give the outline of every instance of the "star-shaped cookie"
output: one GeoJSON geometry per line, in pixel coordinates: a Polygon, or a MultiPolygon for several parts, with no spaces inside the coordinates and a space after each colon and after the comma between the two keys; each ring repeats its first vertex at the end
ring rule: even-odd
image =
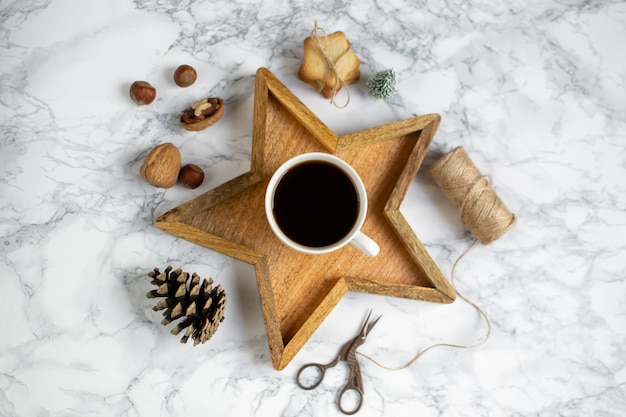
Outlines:
{"type": "Polygon", "coordinates": [[[327,36],[312,35],[304,40],[304,58],[298,73],[300,79],[316,88],[325,98],[332,98],[343,86],[357,82],[360,78],[360,60],[351,49],[351,45],[343,32],[336,32],[327,36]]]}
{"type": "Polygon", "coordinates": [[[452,302],[456,296],[454,291],[399,211],[400,205],[412,180],[419,168],[441,118],[435,114],[416,117],[341,136],[336,135],[306,107],[266,68],[257,71],[254,104],[253,141],[250,171],[160,216],[156,222],[157,227],[188,240],[254,265],[273,366],[283,370],[347,291],[355,291],[443,303],[452,302]],[[377,257],[368,257],[349,245],[337,251],[322,255],[307,255],[289,248],[273,235],[264,213],[264,194],[270,177],[281,164],[291,157],[306,152],[326,152],[334,154],[350,163],[362,177],[368,193],[368,216],[362,230],[379,244],[381,251],[377,257]]]}

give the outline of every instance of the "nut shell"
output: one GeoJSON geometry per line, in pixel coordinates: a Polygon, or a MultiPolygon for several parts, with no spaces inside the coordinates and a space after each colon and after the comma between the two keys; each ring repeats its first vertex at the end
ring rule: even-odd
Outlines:
{"type": "Polygon", "coordinates": [[[129,90],[129,94],[132,101],[139,105],[145,105],[149,104],[153,102],[156,96],[156,89],[149,83],[145,81],[135,81],[131,86],[129,90]]]}
{"type": "Polygon", "coordinates": [[[181,164],[181,157],[180,152],[176,146],[171,143],[164,143],[157,146],[149,153],[140,169],[140,175],[143,180],[156,187],[163,188],[169,188],[176,184],[181,164]]]}
{"type": "Polygon", "coordinates": [[[198,166],[194,164],[186,164],[180,171],[178,180],[181,184],[187,188],[194,189],[200,186],[204,180],[205,175],[203,170],[198,166]]]}
{"type": "Polygon", "coordinates": [[[179,120],[180,124],[187,130],[192,131],[199,131],[204,129],[214,124],[223,116],[224,112],[224,100],[221,98],[214,98],[218,101],[216,105],[217,109],[212,115],[204,119],[200,120],[190,123],[184,121],[182,114],[179,120]]]}
{"type": "Polygon", "coordinates": [[[191,85],[195,82],[197,78],[197,74],[196,70],[192,67],[188,65],[180,65],[176,70],[174,74],[174,81],[178,86],[183,87],[187,87],[191,85]]]}

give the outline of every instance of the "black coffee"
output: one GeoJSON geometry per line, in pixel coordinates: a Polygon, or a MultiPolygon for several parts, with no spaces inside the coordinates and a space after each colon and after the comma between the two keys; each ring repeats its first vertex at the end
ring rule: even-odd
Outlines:
{"type": "Polygon", "coordinates": [[[279,227],[290,239],[302,245],[310,247],[324,247],[338,242],[351,231],[357,220],[359,208],[357,191],[350,178],[338,167],[322,161],[307,161],[293,167],[284,175],[275,189],[273,213],[279,227]]]}

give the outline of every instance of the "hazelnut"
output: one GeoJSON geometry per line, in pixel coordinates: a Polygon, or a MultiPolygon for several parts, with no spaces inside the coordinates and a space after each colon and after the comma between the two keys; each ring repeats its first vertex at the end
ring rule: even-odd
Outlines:
{"type": "Polygon", "coordinates": [[[197,74],[196,70],[192,67],[188,65],[180,65],[176,70],[174,74],[174,80],[177,85],[181,87],[187,87],[191,85],[195,82],[197,78],[197,74]]]}
{"type": "Polygon", "coordinates": [[[204,179],[205,174],[201,168],[194,164],[186,164],[180,171],[178,179],[181,184],[187,188],[194,189],[200,186],[204,179]]]}
{"type": "Polygon", "coordinates": [[[146,81],[135,81],[131,86],[129,91],[131,99],[138,105],[146,105],[151,103],[155,99],[156,95],[156,89],[146,81]]]}
{"type": "Polygon", "coordinates": [[[140,177],[153,186],[163,188],[171,188],[177,181],[181,163],[181,157],[180,152],[176,146],[171,143],[164,143],[157,146],[149,153],[140,169],[140,177]]]}

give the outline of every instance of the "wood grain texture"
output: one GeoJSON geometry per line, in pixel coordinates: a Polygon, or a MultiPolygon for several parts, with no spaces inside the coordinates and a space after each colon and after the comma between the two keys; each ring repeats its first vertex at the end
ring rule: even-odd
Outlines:
{"type": "Polygon", "coordinates": [[[348,290],[443,303],[452,302],[456,297],[454,291],[399,211],[400,204],[421,164],[438,126],[440,117],[434,114],[417,117],[338,137],[307,108],[267,69],[261,68],[256,75],[252,154],[250,171],[160,216],[156,222],[157,227],[198,244],[254,265],[273,366],[282,370],[293,358],[348,290]],[[280,165],[291,157],[305,152],[327,152],[335,154],[352,165],[362,178],[368,193],[368,215],[362,230],[379,244],[381,251],[377,257],[371,258],[348,246],[329,254],[319,255],[302,254],[283,245],[273,234],[265,217],[264,196],[269,178],[280,165]]]}

